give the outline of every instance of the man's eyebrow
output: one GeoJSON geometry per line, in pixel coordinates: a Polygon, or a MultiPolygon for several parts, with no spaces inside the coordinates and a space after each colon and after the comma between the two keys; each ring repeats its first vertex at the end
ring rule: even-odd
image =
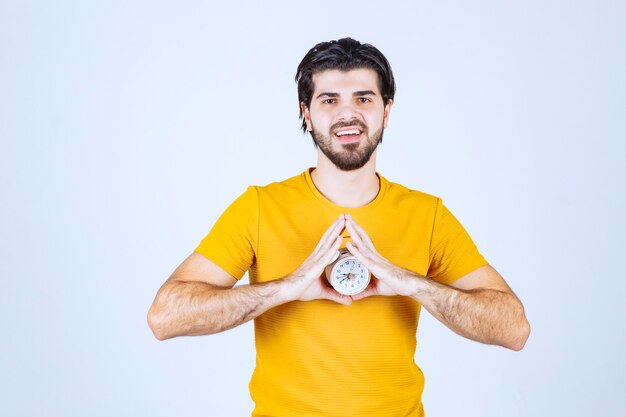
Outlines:
{"type": "Polygon", "coordinates": [[[370,90],[364,90],[362,91],[357,91],[352,94],[353,96],[354,97],[361,96],[374,95],[375,97],[376,93],[374,91],[370,90]]]}
{"type": "MultiPolygon", "coordinates": [[[[374,95],[375,97],[376,93],[374,91],[370,90],[363,90],[359,91],[353,92],[352,96],[355,97],[361,96],[374,95]]],[[[325,96],[327,97],[331,97],[335,98],[340,96],[339,93],[329,92],[322,92],[315,98],[318,99],[325,96]]]]}
{"type": "Polygon", "coordinates": [[[324,96],[331,97],[339,97],[339,93],[327,92],[322,92],[315,98],[318,99],[324,96]]]}

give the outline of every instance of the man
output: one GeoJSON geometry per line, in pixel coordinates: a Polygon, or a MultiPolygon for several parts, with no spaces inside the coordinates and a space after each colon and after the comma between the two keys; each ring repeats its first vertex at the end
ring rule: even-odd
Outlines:
{"type": "Polygon", "coordinates": [[[454,332],[468,338],[517,350],[522,349],[530,331],[522,305],[502,278],[481,256],[468,234],[438,198],[394,184],[375,172],[376,150],[387,125],[396,87],[388,61],[375,47],[348,38],[319,44],[310,50],[299,65],[296,76],[303,129],[310,133],[317,147],[318,166],[292,178],[262,187],[250,187],[227,209],[195,251],[177,269],[159,291],[149,313],[149,325],[159,340],[185,335],[200,335],[221,332],[255,318],[257,365],[249,386],[255,405],[253,416],[423,416],[421,400],[424,378],[414,361],[417,323],[421,305],[454,332]],[[339,294],[327,282],[323,271],[344,246],[373,274],[367,290],[352,296],[339,294]],[[250,285],[233,286],[249,270],[250,285]]]}

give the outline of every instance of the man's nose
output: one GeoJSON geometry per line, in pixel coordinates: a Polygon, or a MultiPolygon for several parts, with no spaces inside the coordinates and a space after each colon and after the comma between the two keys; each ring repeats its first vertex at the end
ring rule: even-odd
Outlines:
{"type": "Polygon", "coordinates": [[[353,103],[344,103],[338,108],[337,118],[341,120],[350,120],[356,118],[357,118],[358,112],[356,108],[353,103]]]}

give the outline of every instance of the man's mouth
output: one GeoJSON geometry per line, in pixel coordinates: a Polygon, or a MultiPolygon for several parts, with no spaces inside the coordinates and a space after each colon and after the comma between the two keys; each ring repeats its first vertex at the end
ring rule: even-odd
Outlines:
{"type": "Polygon", "coordinates": [[[341,143],[349,143],[359,141],[363,132],[361,129],[357,128],[350,127],[335,131],[334,134],[335,138],[341,143]]]}

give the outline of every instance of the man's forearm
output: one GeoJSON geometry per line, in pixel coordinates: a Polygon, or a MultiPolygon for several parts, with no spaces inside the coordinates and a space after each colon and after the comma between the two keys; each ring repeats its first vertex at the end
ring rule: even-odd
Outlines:
{"type": "Polygon", "coordinates": [[[213,285],[208,282],[230,282],[235,278],[200,254],[193,254],[185,260],[158,292],[148,314],[148,323],[155,336],[161,340],[184,335],[204,335],[220,332],[237,326],[257,317],[271,308],[292,301],[306,301],[318,299],[325,299],[348,305],[352,302],[351,298],[333,291],[325,285],[322,277],[323,271],[339,248],[343,240],[340,233],[343,229],[345,219],[342,213],[328,228],[309,257],[289,275],[276,280],[230,288],[213,285]],[[195,277],[185,281],[184,277],[195,277]]]}
{"type": "Polygon", "coordinates": [[[148,320],[151,328],[158,339],[163,340],[178,336],[191,335],[205,335],[220,332],[237,326],[255,318],[271,308],[288,301],[280,288],[285,284],[280,280],[257,284],[226,288],[195,281],[173,281],[165,284],[159,292],[148,314],[148,320]]]}
{"type": "Polygon", "coordinates": [[[521,350],[527,340],[530,328],[521,303],[513,293],[491,289],[462,290],[420,277],[419,289],[413,297],[419,302],[434,316],[452,330],[464,337],[484,343],[500,345],[515,350],[521,350]]]}

